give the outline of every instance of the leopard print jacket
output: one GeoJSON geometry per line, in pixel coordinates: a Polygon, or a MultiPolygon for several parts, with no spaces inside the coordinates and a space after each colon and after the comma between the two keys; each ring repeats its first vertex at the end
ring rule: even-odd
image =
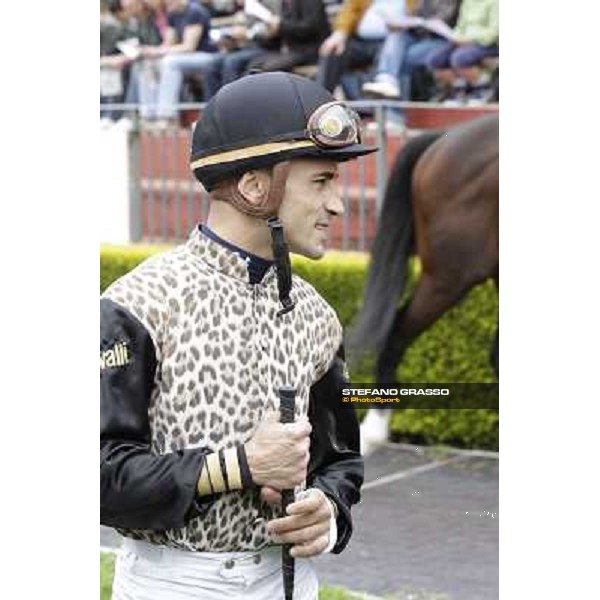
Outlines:
{"type": "MultiPolygon", "coordinates": [[[[277,388],[283,385],[297,387],[296,416],[308,414],[310,388],[327,372],[342,341],[342,328],[334,311],[310,284],[294,275],[291,298],[297,303],[293,312],[277,317],[280,307],[275,269],[269,269],[260,284],[249,284],[247,265],[240,256],[195,230],[185,244],[149,259],[111,285],[101,297],[109,316],[102,337],[101,360],[102,410],[107,415],[130,400],[123,393],[135,370],[135,390],[147,389],[146,398],[136,398],[142,420],[148,419],[146,426],[151,454],[162,457],[180,473],[169,477],[185,480],[185,503],[190,503],[201,463],[189,453],[195,449],[214,451],[248,441],[267,410],[278,410],[277,388]],[[139,334],[128,339],[128,326],[143,331],[144,344],[139,334]],[[116,315],[128,322],[121,327],[111,327],[116,315]]],[[[270,543],[265,521],[278,516],[277,510],[261,501],[257,488],[221,494],[201,507],[201,513],[180,527],[149,528],[118,527],[123,536],[189,550],[215,552],[255,550],[270,543]]],[[[101,417],[105,444],[123,436],[129,425],[111,424],[112,416],[101,417]]],[[[153,503],[151,490],[144,491],[141,465],[136,473],[142,502],[153,503]]],[[[114,488],[122,485],[124,495],[129,488],[115,475],[101,486],[114,488]]],[[[105,449],[104,461],[108,463],[115,452],[105,449]]],[[[167,512],[172,503],[161,498],[167,512]]],[[[134,443],[131,454],[138,452],[134,443]]]]}

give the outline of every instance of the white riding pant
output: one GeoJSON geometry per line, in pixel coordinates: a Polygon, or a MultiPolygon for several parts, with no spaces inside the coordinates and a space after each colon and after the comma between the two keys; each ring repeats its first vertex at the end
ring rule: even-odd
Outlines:
{"type": "MultiPolygon", "coordinates": [[[[154,545],[146,542],[126,539],[117,558],[111,600],[284,600],[283,588],[280,547],[271,547],[255,552],[233,552],[219,553],[193,552],[154,545]]],[[[295,559],[295,571],[294,600],[318,600],[318,580],[310,559],[295,559]]]]}

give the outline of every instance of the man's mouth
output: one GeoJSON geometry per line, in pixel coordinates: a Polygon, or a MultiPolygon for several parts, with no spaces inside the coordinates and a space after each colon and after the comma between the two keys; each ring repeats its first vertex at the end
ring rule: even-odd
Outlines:
{"type": "Polygon", "coordinates": [[[329,223],[318,223],[314,226],[318,229],[323,231],[327,231],[329,227],[329,223]]]}

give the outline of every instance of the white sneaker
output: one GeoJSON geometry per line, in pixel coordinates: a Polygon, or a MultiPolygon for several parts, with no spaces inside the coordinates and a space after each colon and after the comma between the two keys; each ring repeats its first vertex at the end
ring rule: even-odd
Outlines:
{"type": "Polygon", "coordinates": [[[468,98],[465,104],[469,107],[478,107],[483,106],[486,104],[484,100],[480,98],[468,98]]]}
{"type": "Polygon", "coordinates": [[[178,127],[175,120],[167,119],[160,119],[149,122],[148,129],[158,132],[162,132],[174,129],[178,127]]]}
{"type": "Polygon", "coordinates": [[[489,86],[491,81],[491,74],[485,71],[482,71],[477,80],[471,83],[472,87],[481,88],[489,86]]]}
{"type": "Polygon", "coordinates": [[[377,80],[365,83],[362,87],[362,91],[365,96],[381,97],[386,98],[392,98],[396,99],[401,97],[400,89],[398,83],[390,80],[377,80]]]}
{"type": "Polygon", "coordinates": [[[491,89],[487,88],[473,89],[467,96],[467,105],[473,107],[482,106],[490,102],[493,93],[491,89]]]}
{"type": "Polygon", "coordinates": [[[123,117],[120,119],[114,124],[114,128],[119,130],[126,131],[131,131],[133,128],[133,121],[129,118],[127,117],[123,117]]]}
{"type": "Polygon", "coordinates": [[[397,136],[406,133],[406,126],[404,120],[388,119],[386,122],[386,133],[388,134],[397,136]]]}
{"type": "Polygon", "coordinates": [[[456,107],[465,106],[466,104],[466,99],[450,98],[444,101],[441,103],[445,106],[452,107],[456,107]]]}
{"type": "Polygon", "coordinates": [[[360,426],[360,436],[361,454],[365,456],[371,453],[379,446],[388,440],[389,434],[389,423],[392,410],[369,409],[363,421],[360,426]]]}

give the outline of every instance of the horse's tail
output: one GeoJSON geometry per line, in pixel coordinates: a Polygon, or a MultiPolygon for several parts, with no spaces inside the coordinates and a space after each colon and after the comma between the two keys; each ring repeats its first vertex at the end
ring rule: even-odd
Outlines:
{"type": "Polygon", "coordinates": [[[413,171],[418,159],[432,143],[443,135],[439,130],[414,138],[405,145],[395,161],[389,177],[376,235],[371,252],[371,258],[362,308],[348,336],[348,347],[350,359],[354,361],[361,357],[366,350],[372,349],[378,354],[382,349],[392,325],[397,308],[397,301],[405,289],[408,269],[408,258],[413,248],[413,221],[411,188],[413,171]]]}

